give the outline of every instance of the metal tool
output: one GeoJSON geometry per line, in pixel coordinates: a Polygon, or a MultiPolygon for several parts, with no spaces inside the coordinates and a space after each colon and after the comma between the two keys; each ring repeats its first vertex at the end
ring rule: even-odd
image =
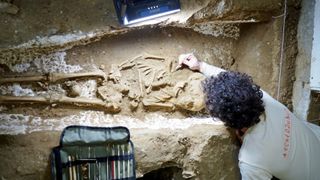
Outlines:
{"type": "MultiPolygon", "coordinates": [[[[120,161],[122,162],[123,176],[121,177],[125,178],[128,177],[126,173],[125,160],[120,161]]],[[[124,145],[121,145],[120,147],[121,151],[121,155],[124,156],[125,156],[124,149],[124,145]]]]}
{"type": "MultiPolygon", "coordinates": [[[[88,163],[88,178],[91,179],[91,163],[88,163]]],[[[88,146],[88,159],[91,158],[91,151],[90,153],[91,149],[90,146],[89,148],[88,146]]]]}
{"type": "MultiPolygon", "coordinates": [[[[71,162],[72,169],[73,179],[76,180],[77,180],[77,174],[75,164],[74,166],[71,162]]],[[[73,156],[71,156],[71,161],[74,162],[75,162],[75,157],[73,156]]]]}
{"type": "MultiPolygon", "coordinates": [[[[106,165],[106,178],[109,179],[110,179],[110,175],[109,170],[110,166],[109,163],[109,159],[107,158],[106,165]]],[[[109,145],[107,145],[106,148],[107,156],[108,158],[110,156],[109,145]]]]}
{"type": "Polygon", "coordinates": [[[68,169],[69,173],[69,179],[72,180],[73,180],[73,176],[71,164],[71,156],[68,156],[68,161],[69,165],[68,169]]]}

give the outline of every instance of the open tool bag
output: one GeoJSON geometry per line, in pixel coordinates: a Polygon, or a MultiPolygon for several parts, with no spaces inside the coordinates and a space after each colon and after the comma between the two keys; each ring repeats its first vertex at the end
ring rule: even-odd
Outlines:
{"type": "Polygon", "coordinates": [[[134,149],[133,144],[130,140],[130,134],[128,129],[124,127],[113,127],[109,128],[101,127],[75,126],[68,126],[63,131],[60,138],[60,145],[54,148],[53,149],[51,155],[51,169],[52,179],[65,180],[83,180],[87,179],[94,180],[135,180],[135,168],[134,149]]]}

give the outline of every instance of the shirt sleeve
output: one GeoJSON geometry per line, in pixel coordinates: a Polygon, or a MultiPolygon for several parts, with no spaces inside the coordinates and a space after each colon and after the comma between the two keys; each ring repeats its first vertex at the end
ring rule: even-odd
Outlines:
{"type": "Polygon", "coordinates": [[[226,71],[223,69],[219,68],[212,65],[210,65],[204,62],[201,62],[200,68],[200,72],[206,76],[207,77],[212,76],[216,76],[221,72],[226,71]]]}
{"type": "Polygon", "coordinates": [[[240,162],[239,165],[240,170],[242,178],[242,180],[268,180],[272,179],[272,175],[270,173],[263,169],[255,167],[243,162],[240,162]]]}

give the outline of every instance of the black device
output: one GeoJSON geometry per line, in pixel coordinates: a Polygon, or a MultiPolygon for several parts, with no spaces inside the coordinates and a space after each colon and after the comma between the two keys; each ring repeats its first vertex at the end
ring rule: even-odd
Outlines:
{"type": "Polygon", "coordinates": [[[180,11],[180,4],[179,0],[114,0],[114,4],[117,14],[120,23],[124,25],[128,25],[140,22],[158,17],[178,12],[180,11]]]}

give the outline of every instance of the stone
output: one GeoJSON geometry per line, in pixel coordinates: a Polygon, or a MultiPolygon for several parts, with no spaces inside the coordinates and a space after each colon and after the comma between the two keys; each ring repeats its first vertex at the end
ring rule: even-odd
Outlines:
{"type": "Polygon", "coordinates": [[[70,96],[72,97],[76,97],[80,96],[82,90],[80,86],[76,84],[71,87],[70,96]]]}
{"type": "Polygon", "coordinates": [[[13,14],[13,15],[18,13],[19,9],[18,7],[13,4],[6,2],[0,2],[0,13],[4,13],[13,14]]]}
{"type": "Polygon", "coordinates": [[[195,179],[224,179],[235,179],[239,178],[239,174],[236,161],[236,155],[238,147],[233,144],[230,136],[223,126],[200,125],[196,125],[182,130],[173,129],[175,130],[165,129],[154,130],[146,129],[132,130],[132,140],[136,146],[137,176],[140,177],[152,171],[163,168],[170,167],[177,167],[182,169],[182,177],[186,179],[188,178],[195,179]]]}

